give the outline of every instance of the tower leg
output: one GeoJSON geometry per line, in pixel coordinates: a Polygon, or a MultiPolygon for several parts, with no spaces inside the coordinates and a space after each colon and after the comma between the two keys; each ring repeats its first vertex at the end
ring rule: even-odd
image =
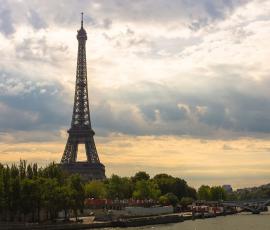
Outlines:
{"type": "Polygon", "coordinates": [[[73,139],[69,137],[67,141],[63,156],[62,155],[61,163],[72,163],[76,162],[77,156],[78,147],[78,143],[74,141],[71,140],[73,139]]]}
{"type": "Polygon", "coordinates": [[[93,139],[92,139],[85,141],[85,148],[88,162],[95,163],[100,163],[98,155],[96,149],[95,144],[93,139]]]}

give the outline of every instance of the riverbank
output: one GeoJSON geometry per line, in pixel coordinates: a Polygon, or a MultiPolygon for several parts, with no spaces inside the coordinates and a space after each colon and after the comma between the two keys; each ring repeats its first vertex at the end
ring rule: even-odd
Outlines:
{"type": "Polygon", "coordinates": [[[153,225],[173,223],[183,222],[183,221],[199,219],[208,218],[214,218],[220,216],[237,214],[230,211],[230,213],[217,213],[216,215],[212,215],[205,213],[206,214],[187,215],[189,214],[184,215],[180,213],[176,214],[165,215],[145,217],[134,218],[120,219],[116,221],[97,222],[89,223],[66,223],[44,224],[25,224],[3,223],[0,222],[0,230],[45,230],[43,229],[50,230],[69,230],[90,229],[97,228],[120,227],[136,227],[149,225],[153,225]]]}

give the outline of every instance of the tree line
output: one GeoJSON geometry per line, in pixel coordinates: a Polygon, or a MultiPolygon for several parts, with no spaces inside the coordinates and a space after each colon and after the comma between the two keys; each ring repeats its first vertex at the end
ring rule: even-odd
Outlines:
{"type": "Polygon", "coordinates": [[[183,199],[195,200],[197,198],[197,194],[196,189],[189,186],[185,180],[166,174],[157,174],[152,178],[145,172],[138,172],[132,177],[122,177],[115,175],[113,175],[108,179],[104,181],[91,181],[85,185],[85,192],[87,197],[94,198],[124,199],[150,199],[158,201],[162,204],[171,204],[175,205],[183,199]]]}
{"type": "Polygon", "coordinates": [[[0,219],[6,221],[14,221],[12,220],[24,221],[30,217],[31,221],[35,221],[39,222],[41,211],[45,212],[48,219],[55,220],[59,211],[64,211],[66,215],[71,210],[77,218],[77,211],[84,209],[84,202],[86,198],[94,198],[118,200],[127,199],[141,199],[139,200],[151,199],[162,204],[169,204],[176,205],[180,203],[184,205],[190,203],[194,200],[198,199],[209,200],[216,200],[225,199],[226,195],[223,189],[219,187],[201,187],[198,191],[188,185],[186,181],[180,178],[165,174],[158,174],[151,178],[146,172],[139,172],[131,177],[122,177],[114,175],[103,181],[95,181],[83,182],[79,175],[67,175],[57,164],[52,163],[45,167],[40,167],[36,164],[29,164],[25,161],[21,161],[18,165],[14,164],[10,166],[0,164],[0,219]]]}
{"type": "Polygon", "coordinates": [[[211,187],[207,185],[203,185],[198,189],[197,196],[199,200],[214,201],[220,200],[239,201],[244,201],[261,199],[264,200],[270,199],[270,184],[266,184],[258,187],[239,189],[228,193],[223,190],[221,186],[215,186],[211,187]]]}
{"type": "Polygon", "coordinates": [[[236,191],[235,191],[228,196],[228,200],[255,200],[257,199],[266,200],[270,199],[270,184],[266,184],[258,187],[248,188],[240,189],[236,191]]]}
{"type": "Polygon", "coordinates": [[[197,195],[199,200],[212,201],[214,201],[227,200],[227,199],[229,195],[221,186],[213,186],[211,187],[207,185],[202,185],[198,190],[197,195]]]}
{"type": "Polygon", "coordinates": [[[84,200],[84,186],[79,175],[74,175],[68,176],[61,170],[59,166],[53,163],[44,168],[38,168],[37,164],[27,164],[26,161],[20,161],[19,165],[14,164],[10,166],[0,164],[0,218],[4,221],[12,221],[16,220],[21,221],[29,220],[29,216],[31,216],[31,221],[35,221],[39,222],[40,214],[41,210],[46,210],[47,218],[52,220],[56,218],[59,211],[64,210],[66,214],[69,210],[73,210],[76,216],[78,209],[83,208],[84,200]]]}

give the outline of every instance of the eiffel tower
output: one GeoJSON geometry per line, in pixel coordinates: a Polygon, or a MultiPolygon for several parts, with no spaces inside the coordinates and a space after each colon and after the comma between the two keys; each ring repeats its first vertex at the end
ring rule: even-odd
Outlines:
{"type": "Polygon", "coordinates": [[[73,112],[71,124],[71,128],[67,131],[68,133],[68,138],[64,152],[61,161],[61,165],[64,170],[70,173],[77,173],[81,175],[84,180],[90,180],[105,179],[105,169],[104,165],[100,163],[94,140],[94,132],[91,126],[89,106],[88,96],[87,79],[86,51],[86,46],[87,34],[83,26],[83,14],[82,12],[81,26],[80,30],[77,31],[78,49],[77,63],[76,80],[74,102],[73,112]],[[84,144],[86,153],[87,161],[83,162],[77,162],[78,144],[84,144]]]}

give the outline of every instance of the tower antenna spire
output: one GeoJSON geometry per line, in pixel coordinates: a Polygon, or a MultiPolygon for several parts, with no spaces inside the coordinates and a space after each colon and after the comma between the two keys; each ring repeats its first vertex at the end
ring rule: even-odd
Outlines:
{"type": "Polygon", "coordinates": [[[81,27],[83,27],[83,12],[81,12],[81,27]]]}

